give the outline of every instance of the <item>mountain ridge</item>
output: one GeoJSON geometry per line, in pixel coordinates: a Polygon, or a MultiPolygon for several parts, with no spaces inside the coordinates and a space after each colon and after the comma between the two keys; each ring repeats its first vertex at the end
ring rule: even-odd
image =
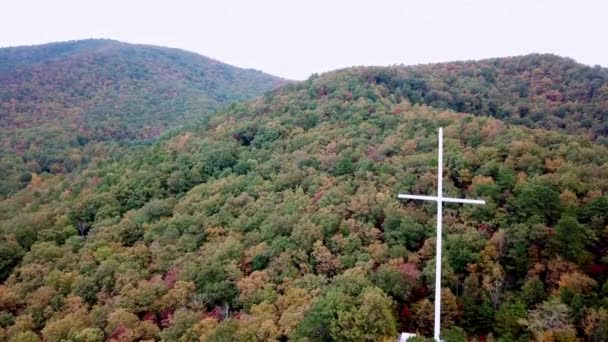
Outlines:
{"type": "MultiPolygon", "coordinates": [[[[573,59],[552,54],[529,54],[520,56],[493,58],[477,60],[409,65],[397,65],[388,67],[364,66],[341,69],[335,72],[352,70],[364,78],[366,72],[376,75],[375,79],[365,80],[387,84],[390,88],[406,97],[413,103],[423,103],[434,107],[451,109],[455,111],[495,117],[508,122],[533,128],[538,127],[558,130],[573,134],[583,134],[594,140],[605,140],[608,130],[606,123],[608,116],[608,69],[600,66],[588,66],[577,62],[573,59]]],[[[326,72],[324,77],[331,77],[333,72],[326,72]]]]}
{"type": "Polygon", "coordinates": [[[147,140],[155,137],[165,130],[200,119],[228,103],[248,99],[288,82],[253,69],[240,69],[204,56],[182,50],[146,45],[137,45],[108,40],[86,40],[33,46],[0,49],[0,92],[0,173],[3,179],[0,183],[0,195],[10,193],[20,187],[20,178],[31,172],[64,172],[72,170],[86,160],[82,149],[90,142],[147,140]]]}
{"type": "Polygon", "coordinates": [[[48,61],[65,57],[65,55],[76,53],[90,53],[96,51],[90,49],[92,44],[97,46],[97,49],[107,48],[118,45],[157,49],[185,53],[202,57],[210,61],[228,65],[239,69],[263,72],[254,68],[246,68],[219,61],[219,60],[199,53],[184,49],[151,44],[130,43],[109,38],[88,38],[82,39],[28,45],[24,45],[0,47],[0,64],[5,70],[7,66],[15,67],[19,65],[19,61],[23,64],[32,63],[43,63],[48,61]],[[27,61],[28,55],[32,53],[32,50],[41,50],[40,53],[49,53],[48,50],[60,50],[54,52],[55,56],[48,58],[40,57],[40,60],[31,61],[27,61]],[[16,59],[15,55],[21,51],[26,53],[19,56],[18,60],[11,63],[10,59],[16,59]],[[82,44],[86,44],[89,50],[83,51],[82,44]],[[63,51],[65,53],[57,53],[63,51]]]}

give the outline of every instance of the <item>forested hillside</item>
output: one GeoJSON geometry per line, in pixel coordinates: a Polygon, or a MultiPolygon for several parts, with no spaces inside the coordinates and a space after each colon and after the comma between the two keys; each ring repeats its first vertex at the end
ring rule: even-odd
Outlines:
{"type": "Polygon", "coordinates": [[[109,40],[85,40],[43,45],[0,49],[0,197],[11,193],[29,183],[32,173],[50,172],[55,174],[69,172],[90,159],[91,150],[99,147],[94,144],[100,141],[130,141],[154,138],[167,129],[192,122],[230,102],[248,99],[284,84],[284,80],[253,70],[240,69],[197,54],[175,49],[123,43],[109,40]]]}
{"type": "MultiPolygon", "coordinates": [[[[0,203],[0,277],[0,336],[10,341],[141,341],[395,341],[399,330],[431,335],[434,264],[434,204],[400,203],[397,192],[432,194],[436,186],[437,127],[445,127],[445,160],[444,191],[451,196],[482,197],[488,202],[482,207],[447,205],[444,211],[443,335],[446,341],[466,341],[465,337],[504,341],[608,341],[608,240],[608,148],[583,136],[508,124],[493,118],[472,115],[410,103],[425,101],[443,108],[453,106],[415,98],[398,79],[421,68],[354,68],[313,77],[302,83],[285,86],[254,101],[236,104],[190,129],[178,131],[149,146],[135,146],[123,155],[96,159],[81,172],[64,175],[37,174],[25,190],[0,203]]],[[[465,82],[467,77],[442,78],[432,69],[426,78],[447,84],[465,82]]],[[[498,91],[507,104],[521,102],[498,91]]],[[[544,62],[552,58],[531,56],[544,62]]]]}
{"type": "Polygon", "coordinates": [[[366,68],[361,72],[361,76],[378,83],[386,85],[391,91],[402,95],[414,103],[422,103],[435,107],[452,109],[456,111],[494,117],[504,121],[533,128],[544,128],[563,131],[572,134],[579,134],[604,143],[608,142],[608,69],[597,66],[591,67],[580,64],[571,59],[550,55],[533,54],[518,57],[489,59],[478,61],[442,63],[404,67],[371,69],[366,68]]]}

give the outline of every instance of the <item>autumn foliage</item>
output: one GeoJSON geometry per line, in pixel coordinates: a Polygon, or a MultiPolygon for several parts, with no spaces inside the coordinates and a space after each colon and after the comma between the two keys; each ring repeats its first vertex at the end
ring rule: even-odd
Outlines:
{"type": "Polygon", "coordinates": [[[435,205],[398,201],[397,192],[432,194],[436,186],[437,127],[445,127],[444,192],[451,196],[485,198],[486,206],[446,205],[442,292],[444,312],[442,333],[446,341],[528,341],[608,341],[607,229],[608,223],[608,149],[603,145],[599,111],[603,110],[604,69],[590,68],[553,56],[528,56],[516,58],[412,67],[353,68],[325,74],[269,92],[254,101],[235,104],[194,127],[181,129],[148,145],[122,149],[120,155],[86,165],[77,171],[32,177],[29,186],[0,202],[0,339],[16,341],[142,341],[394,341],[401,330],[429,335],[432,331],[435,252],[435,205]]]}

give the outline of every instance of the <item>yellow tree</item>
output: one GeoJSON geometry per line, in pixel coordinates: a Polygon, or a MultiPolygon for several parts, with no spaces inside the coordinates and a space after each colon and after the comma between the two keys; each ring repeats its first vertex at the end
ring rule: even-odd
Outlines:
{"type": "Polygon", "coordinates": [[[277,341],[280,336],[280,331],[277,324],[278,316],[276,307],[272,304],[264,302],[252,306],[250,314],[246,314],[241,317],[239,321],[239,329],[236,336],[237,340],[248,341],[277,341]]]}
{"type": "Polygon", "coordinates": [[[297,326],[303,320],[305,316],[311,308],[313,298],[308,291],[300,288],[291,287],[286,290],[284,294],[280,296],[275,304],[278,310],[279,318],[278,323],[281,334],[289,338],[293,337],[297,326]]]}

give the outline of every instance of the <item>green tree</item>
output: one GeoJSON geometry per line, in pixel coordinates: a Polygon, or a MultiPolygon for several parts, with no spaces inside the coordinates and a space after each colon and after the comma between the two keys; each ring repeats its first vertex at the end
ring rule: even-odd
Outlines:
{"type": "Polygon", "coordinates": [[[528,219],[534,216],[540,217],[549,222],[553,222],[557,219],[559,212],[559,193],[552,186],[540,183],[526,183],[515,188],[515,196],[510,202],[514,215],[523,219],[528,219]]]}
{"type": "Polygon", "coordinates": [[[389,245],[405,245],[410,250],[415,250],[419,248],[427,233],[424,227],[413,219],[398,212],[394,211],[388,211],[385,219],[383,223],[384,236],[389,245]]]}
{"type": "Polygon", "coordinates": [[[185,310],[177,310],[175,313],[171,323],[171,326],[164,330],[160,333],[160,337],[161,341],[179,341],[194,325],[200,321],[200,314],[193,312],[185,310]]]}
{"type": "Polygon", "coordinates": [[[339,312],[349,310],[352,304],[349,297],[341,291],[334,289],[328,291],[325,295],[314,302],[312,308],[298,327],[296,333],[297,338],[307,338],[316,341],[332,341],[331,328],[333,322],[334,326],[339,312]]]}
{"type": "Polygon", "coordinates": [[[513,273],[518,280],[525,277],[530,267],[531,259],[529,255],[531,246],[535,246],[535,244],[542,245],[548,236],[546,228],[540,224],[515,224],[505,230],[506,234],[506,254],[503,260],[507,270],[513,273]]]}
{"type": "Polygon", "coordinates": [[[296,334],[300,338],[306,338],[317,341],[330,341],[334,340],[349,341],[378,341],[397,335],[396,322],[392,312],[392,302],[380,289],[373,287],[368,287],[355,297],[349,296],[340,289],[333,289],[320,299],[316,301],[311,310],[298,327],[296,334]]]}
{"type": "Polygon", "coordinates": [[[441,337],[443,341],[448,342],[464,342],[468,341],[466,333],[462,328],[458,327],[453,327],[449,329],[448,329],[443,332],[441,337]]]}
{"type": "Polygon", "coordinates": [[[477,231],[470,232],[470,231],[464,234],[452,234],[447,236],[446,241],[446,255],[449,261],[449,263],[455,272],[460,274],[465,272],[468,265],[472,264],[477,262],[480,256],[479,253],[483,249],[485,242],[481,237],[477,231]]]}
{"type": "Polygon", "coordinates": [[[233,319],[226,319],[217,325],[214,330],[207,339],[207,341],[212,342],[216,342],[237,341],[235,336],[238,329],[238,322],[233,319]]]}
{"type": "Polygon", "coordinates": [[[591,201],[581,209],[579,215],[581,222],[586,223],[594,223],[596,233],[599,233],[608,223],[608,199],[604,196],[596,198],[591,201]]]}
{"type": "Polygon", "coordinates": [[[204,151],[207,158],[204,170],[205,174],[209,176],[215,176],[225,170],[234,166],[238,162],[236,149],[232,146],[220,145],[220,146],[213,148],[209,151],[204,151]]]}
{"type": "Polygon", "coordinates": [[[5,236],[0,238],[0,281],[6,280],[15,266],[19,263],[24,254],[23,250],[16,240],[13,238],[5,236]]]}
{"type": "Polygon", "coordinates": [[[394,298],[399,301],[404,301],[409,297],[411,290],[414,285],[405,273],[391,266],[385,264],[380,266],[372,276],[372,280],[375,285],[394,298]]]}
{"type": "Polygon", "coordinates": [[[352,160],[352,158],[349,154],[345,154],[338,159],[336,163],[335,170],[335,174],[339,176],[340,175],[344,175],[352,173],[354,170],[354,164],[352,160]]]}
{"type": "Polygon", "coordinates": [[[500,336],[505,335],[516,337],[520,336],[524,331],[524,326],[522,326],[521,321],[526,318],[527,314],[526,308],[524,304],[519,302],[503,304],[496,313],[495,318],[495,330],[500,336]]]}
{"type": "Polygon", "coordinates": [[[587,246],[594,240],[593,233],[586,227],[578,222],[576,218],[572,216],[563,216],[559,221],[555,227],[555,235],[553,240],[559,253],[566,259],[577,262],[583,262],[588,256],[587,246]]]}
{"type": "Polygon", "coordinates": [[[522,297],[526,304],[531,307],[545,300],[547,296],[543,282],[537,277],[532,277],[526,280],[522,288],[522,297]]]}

